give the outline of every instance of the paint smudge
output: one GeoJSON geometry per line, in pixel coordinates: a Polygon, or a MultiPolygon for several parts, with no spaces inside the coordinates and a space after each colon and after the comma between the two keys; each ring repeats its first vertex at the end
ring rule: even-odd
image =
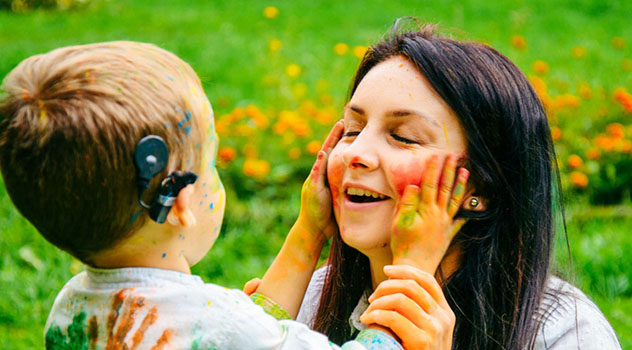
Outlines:
{"type": "Polygon", "coordinates": [[[449,142],[447,130],[445,123],[443,123],[443,129],[447,145],[449,146],[449,142]]]}
{"type": "Polygon", "coordinates": [[[163,253],[161,257],[164,258],[165,258],[167,254],[165,253],[163,253]]]}

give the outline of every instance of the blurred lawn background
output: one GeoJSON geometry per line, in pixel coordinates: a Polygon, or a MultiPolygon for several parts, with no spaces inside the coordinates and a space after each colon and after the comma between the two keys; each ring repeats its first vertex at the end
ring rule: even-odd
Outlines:
{"type": "MultiPolygon", "coordinates": [[[[631,185],[632,91],[632,1],[546,0],[494,2],[480,0],[448,1],[313,1],[301,0],[268,2],[226,1],[83,1],[75,8],[73,0],[57,1],[63,8],[27,9],[28,1],[0,0],[0,78],[26,57],[66,45],[123,39],[154,43],[173,52],[191,64],[198,73],[214,107],[221,144],[218,165],[228,193],[226,214],[221,236],[208,256],[192,269],[207,281],[240,288],[247,279],[262,275],[279,248],[298,211],[300,187],[323,137],[340,114],[352,75],[366,47],[378,40],[398,16],[415,16],[427,22],[437,23],[457,38],[487,42],[509,57],[528,75],[547,108],[557,148],[567,206],[568,236],[574,263],[570,264],[564,234],[559,237],[556,250],[557,268],[595,300],[615,328],[624,348],[632,348],[632,234],[631,185]]],[[[41,349],[44,323],[55,296],[67,279],[82,269],[81,264],[47,244],[14,209],[2,185],[0,197],[0,347],[8,349],[41,349]]]]}

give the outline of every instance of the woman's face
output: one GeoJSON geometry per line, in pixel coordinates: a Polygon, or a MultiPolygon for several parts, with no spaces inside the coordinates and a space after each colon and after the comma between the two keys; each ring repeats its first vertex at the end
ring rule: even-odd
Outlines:
{"type": "Polygon", "coordinates": [[[466,148],[465,134],[456,115],[434,90],[423,75],[405,58],[398,56],[385,61],[372,68],[360,83],[344,111],[344,135],[331,153],[328,163],[328,179],[331,189],[335,214],[343,241],[369,257],[379,251],[389,249],[391,227],[403,190],[407,184],[420,184],[423,177],[426,160],[433,154],[463,153],[466,148]]]}

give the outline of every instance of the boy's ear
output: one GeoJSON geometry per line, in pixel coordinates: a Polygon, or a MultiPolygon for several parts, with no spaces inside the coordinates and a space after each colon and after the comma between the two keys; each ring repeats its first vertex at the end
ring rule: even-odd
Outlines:
{"type": "Polygon", "coordinates": [[[167,219],[168,223],[174,226],[180,225],[184,227],[190,227],[196,224],[196,220],[191,210],[190,204],[192,201],[192,197],[194,193],[194,188],[192,184],[188,185],[179,192],[176,198],[173,206],[169,212],[167,219]]]}

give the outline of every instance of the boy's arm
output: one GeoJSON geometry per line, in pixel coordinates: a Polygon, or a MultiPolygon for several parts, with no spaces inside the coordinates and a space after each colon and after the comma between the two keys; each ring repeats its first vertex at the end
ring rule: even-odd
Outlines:
{"type": "Polygon", "coordinates": [[[308,178],[303,185],[301,195],[301,207],[298,219],[292,227],[280,251],[261,281],[255,293],[261,294],[279,304],[291,317],[295,318],[325,242],[332,236],[337,228],[333,215],[331,200],[331,194],[326,184],[326,177],[327,161],[329,154],[342,135],[343,123],[340,121],[335,124],[318,154],[317,159],[308,178]]]}

